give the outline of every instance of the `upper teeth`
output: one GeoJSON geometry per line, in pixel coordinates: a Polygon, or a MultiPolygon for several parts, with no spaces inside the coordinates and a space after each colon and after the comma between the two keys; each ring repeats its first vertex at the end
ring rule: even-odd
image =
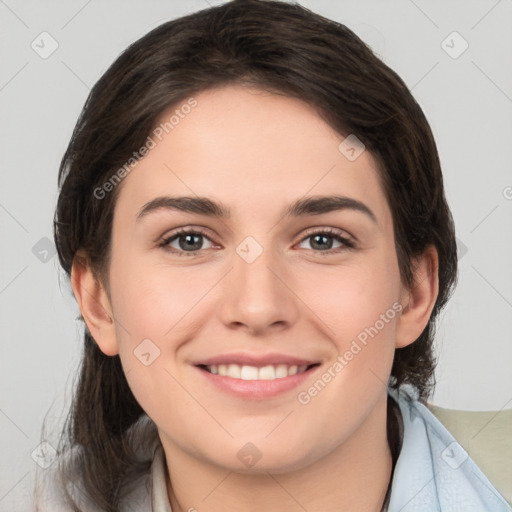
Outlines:
{"type": "Polygon", "coordinates": [[[283,364],[275,366],[271,365],[260,367],[232,364],[226,365],[221,364],[219,365],[215,365],[207,366],[206,369],[213,374],[244,380],[273,380],[278,378],[282,378],[304,372],[307,368],[307,366],[295,366],[297,365],[288,366],[283,364]]]}

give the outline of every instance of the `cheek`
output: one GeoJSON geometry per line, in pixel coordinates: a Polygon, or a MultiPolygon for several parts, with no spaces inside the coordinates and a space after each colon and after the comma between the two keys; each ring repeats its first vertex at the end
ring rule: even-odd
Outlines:
{"type": "Polygon", "coordinates": [[[357,265],[327,269],[315,269],[301,271],[298,286],[301,296],[306,304],[329,329],[330,337],[344,340],[355,337],[365,328],[375,324],[383,314],[391,310],[388,316],[395,317],[393,306],[398,299],[400,290],[398,268],[391,262],[385,265],[357,265]]]}
{"type": "MultiPolygon", "coordinates": [[[[303,282],[305,295],[310,299],[311,308],[326,327],[324,331],[329,338],[333,349],[333,358],[310,386],[299,390],[297,400],[300,405],[298,410],[305,419],[325,416],[328,403],[331,422],[325,428],[326,435],[336,440],[341,435],[339,425],[344,424],[347,432],[353,430],[371,410],[387,385],[394,357],[396,325],[401,307],[397,301],[399,294],[399,274],[396,262],[392,258],[381,265],[375,264],[366,266],[337,269],[329,275],[318,273],[312,286],[312,275],[303,282]],[[353,413],[347,416],[347,410],[353,413]]],[[[317,428],[311,424],[311,429],[317,428]]]]}
{"type": "Polygon", "coordinates": [[[188,276],[175,269],[171,272],[162,268],[134,264],[126,267],[119,266],[112,288],[112,298],[114,314],[118,323],[116,330],[119,347],[119,354],[127,381],[137,401],[149,416],[158,424],[171,424],[172,416],[165,404],[171,404],[181,410],[194,406],[186,401],[186,396],[178,383],[181,379],[176,366],[176,359],[180,346],[194,335],[188,316],[205,291],[203,286],[198,285],[188,276]]]}
{"type": "Polygon", "coordinates": [[[188,323],[182,321],[201,300],[218,279],[213,271],[203,270],[198,267],[177,267],[171,268],[161,264],[150,264],[142,261],[138,262],[133,259],[117,266],[116,270],[112,272],[112,298],[114,313],[119,320],[130,334],[132,342],[146,338],[157,340],[166,339],[166,343],[180,332],[182,325],[188,323]]]}
{"type": "Polygon", "coordinates": [[[113,261],[111,276],[112,305],[116,323],[116,334],[118,341],[120,358],[129,384],[138,402],[152,418],[159,418],[162,413],[160,409],[161,399],[168,403],[181,403],[183,399],[183,392],[172,376],[181,380],[180,369],[177,364],[180,347],[195,337],[203,324],[197,320],[199,314],[204,318],[208,301],[204,299],[218,280],[218,269],[203,270],[199,267],[167,267],[161,264],[154,265],[132,257],[113,261]]]}
{"type": "Polygon", "coordinates": [[[319,323],[325,326],[323,330],[329,338],[335,353],[332,364],[339,363],[330,373],[336,375],[334,386],[329,386],[334,396],[341,397],[343,390],[358,388],[368,390],[374,386],[380,386],[389,379],[395,348],[396,326],[401,306],[398,302],[400,287],[399,268],[394,254],[391,250],[389,254],[381,252],[378,260],[369,258],[364,264],[333,268],[327,272],[312,271],[309,275],[303,273],[301,279],[304,300],[319,319],[319,323]]]}

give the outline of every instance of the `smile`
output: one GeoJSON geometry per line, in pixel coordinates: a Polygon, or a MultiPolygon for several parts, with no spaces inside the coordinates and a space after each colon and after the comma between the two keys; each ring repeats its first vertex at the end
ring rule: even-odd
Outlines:
{"type": "Polygon", "coordinates": [[[194,365],[196,369],[208,385],[208,389],[216,389],[222,393],[244,400],[266,400],[278,397],[305,385],[305,381],[313,376],[322,365],[318,362],[283,355],[249,356],[245,354],[232,354],[228,356],[217,356],[205,361],[198,362],[194,365]]]}
{"type": "Polygon", "coordinates": [[[229,364],[204,366],[204,369],[212,374],[243,380],[273,380],[285,378],[294,375],[303,373],[308,369],[307,365],[298,366],[296,365],[286,365],[282,364],[276,365],[268,365],[261,367],[247,365],[229,364]]]}

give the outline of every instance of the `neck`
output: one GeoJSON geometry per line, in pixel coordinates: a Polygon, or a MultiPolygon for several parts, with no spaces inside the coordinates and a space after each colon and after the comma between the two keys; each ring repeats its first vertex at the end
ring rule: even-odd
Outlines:
{"type": "Polygon", "coordinates": [[[280,510],[318,512],[337,512],[344,511],[373,512],[382,510],[393,469],[392,456],[388,442],[386,425],[387,411],[387,400],[385,396],[352,436],[327,455],[295,471],[285,473],[239,474],[198,459],[185,452],[167,438],[162,439],[169,471],[167,482],[169,498],[173,512],[222,512],[228,509],[252,512],[270,510],[280,510]]]}

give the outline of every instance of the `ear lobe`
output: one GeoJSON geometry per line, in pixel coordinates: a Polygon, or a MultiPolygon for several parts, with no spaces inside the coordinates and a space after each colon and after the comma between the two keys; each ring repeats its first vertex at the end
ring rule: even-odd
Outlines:
{"type": "Polygon", "coordinates": [[[87,256],[82,252],[77,252],[74,258],[71,271],[71,285],[83,318],[91,335],[105,355],[113,356],[119,353],[111,305],[107,294],[104,287],[95,275],[89,264],[87,256]]]}
{"type": "Polygon", "coordinates": [[[418,339],[428,323],[438,295],[439,286],[438,279],[438,254],[435,246],[428,246],[422,255],[416,258],[413,283],[411,289],[404,289],[401,301],[403,308],[397,324],[396,339],[395,348],[402,348],[411,344],[418,339]]]}

